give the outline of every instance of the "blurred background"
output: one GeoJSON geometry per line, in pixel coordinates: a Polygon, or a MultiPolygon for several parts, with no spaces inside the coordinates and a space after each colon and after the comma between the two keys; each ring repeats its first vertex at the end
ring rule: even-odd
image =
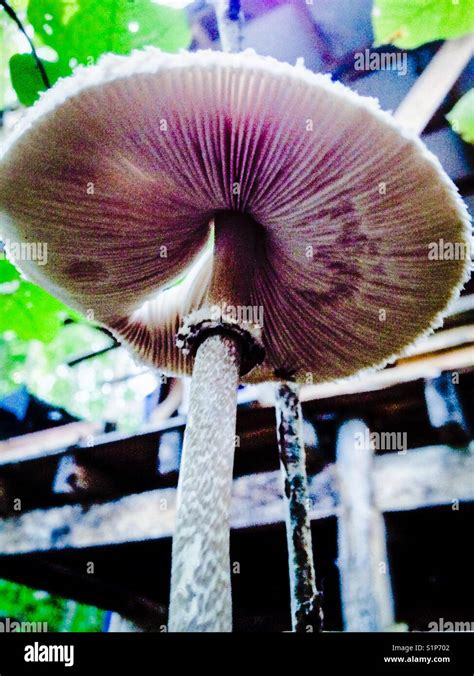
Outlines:
{"type": "MultiPolygon", "coordinates": [[[[138,362],[105,330],[66,307],[22,277],[0,249],[0,621],[45,622],[49,631],[165,630],[176,485],[190,382],[170,378],[138,362]]],[[[323,590],[326,630],[428,630],[447,623],[474,623],[468,548],[474,510],[474,463],[471,444],[474,426],[474,285],[470,282],[442,328],[391,367],[351,382],[326,385],[305,384],[302,389],[314,549],[319,589],[323,590]],[[362,434],[376,433],[365,468],[351,459],[350,438],[355,428],[362,434]],[[361,505],[356,486],[366,487],[366,502],[361,505]],[[367,588],[367,569],[378,571],[367,588]]],[[[383,109],[395,111],[423,75],[443,43],[474,31],[474,6],[469,2],[405,2],[390,0],[243,0],[242,45],[293,64],[301,57],[313,71],[329,73],[359,93],[377,97],[383,109]],[[384,69],[382,60],[399,66],[384,69]]],[[[107,51],[125,54],[152,43],[166,50],[220,48],[214,5],[206,2],[131,0],[0,0],[0,138],[4,138],[43,90],[82,64],[89,65],[107,51]]],[[[287,554],[271,385],[240,387],[231,550],[235,630],[285,630],[290,628],[287,554]]],[[[421,136],[455,183],[472,213],[474,205],[474,128],[473,61],[466,58],[465,68],[444,74],[450,84],[421,136]]]]}

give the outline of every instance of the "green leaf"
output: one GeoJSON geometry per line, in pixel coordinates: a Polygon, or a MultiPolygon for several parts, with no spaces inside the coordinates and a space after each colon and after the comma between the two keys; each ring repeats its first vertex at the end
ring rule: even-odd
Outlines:
{"type": "Polygon", "coordinates": [[[0,253],[0,289],[2,285],[20,279],[20,274],[18,270],[9,261],[5,259],[5,255],[2,244],[2,249],[0,253]]]}
{"type": "MultiPolygon", "coordinates": [[[[42,77],[37,64],[32,54],[26,53],[24,54],[16,54],[12,56],[9,62],[11,81],[20,102],[27,106],[32,105],[38,98],[41,92],[47,89],[46,85],[42,77]]],[[[59,63],[41,60],[51,85],[55,83],[59,77],[71,74],[72,70],[59,63]]]]}
{"type": "Polygon", "coordinates": [[[474,88],[472,88],[460,99],[446,116],[454,131],[460,135],[465,142],[474,144],[474,88]]]}
{"type": "Polygon", "coordinates": [[[412,49],[432,41],[456,38],[474,31],[474,11],[473,0],[424,0],[374,0],[372,15],[372,21],[375,39],[375,46],[391,44],[403,49],[412,49]]]}
{"type": "MultiPolygon", "coordinates": [[[[0,111],[6,108],[14,99],[10,84],[9,63],[10,57],[18,51],[19,35],[18,28],[6,12],[0,8],[0,111]]],[[[15,3],[10,3],[15,8],[15,3]]]]}
{"type": "Polygon", "coordinates": [[[44,342],[49,342],[55,337],[62,326],[66,316],[78,317],[76,313],[39,287],[23,279],[17,269],[7,259],[0,259],[0,336],[9,331],[13,331],[21,340],[31,340],[35,339],[44,342]]]}
{"type": "Polygon", "coordinates": [[[70,20],[79,10],[79,0],[30,0],[28,7],[27,17],[34,29],[36,37],[40,38],[43,43],[53,48],[57,52],[59,57],[69,51],[69,46],[66,42],[68,37],[68,28],[70,20]]]}
{"type": "MultiPolygon", "coordinates": [[[[52,86],[60,77],[71,75],[74,65],[79,64],[91,65],[104,53],[128,54],[134,49],[150,45],[157,46],[166,51],[176,51],[189,45],[191,36],[186,14],[182,11],[159,5],[149,0],[29,0],[27,17],[35,31],[35,39],[57,52],[58,60],[54,62],[41,60],[52,86]]],[[[9,63],[11,81],[21,103],[28,106],[33,104],[46,87],[33,56],[29,53],[12,55],[9,63]]]]}
{"type": "Polygon", "coordinates": [[[150,0],[72,0],[30,0],[28,11],[28,18],[42,42],[55,50],[61,62],[71,65],[72,60],[88,65],[94,62],[104,53],[128,54],[132,50],[151,45],[159,47],[166,51],[176,51],[189,45],[191,38],[191,34],[185,12],[165,6],[161,6],[150,0]]]}

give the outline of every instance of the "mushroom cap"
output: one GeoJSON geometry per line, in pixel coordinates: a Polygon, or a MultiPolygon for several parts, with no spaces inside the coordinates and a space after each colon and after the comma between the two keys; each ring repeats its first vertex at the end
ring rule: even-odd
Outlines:
{"type": "Polygon", "coordinates": [[[93,310],[95,318],[115,330],[143,359],[171,374],[191,374],[193,358],[177,349],[174,338],[185,316],[203,306],[212,275],[212,251],[209,246],[209,224],[217,212],[236,211],[251,216],[259,233],[258,245],[248,247],[252,263],[249,306],[262,313],[265,362],[246,377],[249,382],[287,377],[318,382],[342,378],[391,361],[417,339],[437,326],[469,275],[469,256],[443,256],[442,242],[470,246],[470,221],[466,208],[438,161],[414,135],[399,128],[392,117],[378,108],[378,104],[321,75],[246,51],[238,55],[209,51],[168,54],[149,48],[126,57],[107,55],[95,66],[80,69],[45,93],[21,121],[0,154],[0,185],[1,235],[15,241],[40,241],[48,244],[48,265],[41,267],[31,260],[19,263],[26,276],[78,310],[93,310]],[[183,283],[168,288],[184,270],[189,271],[183,283]]]}

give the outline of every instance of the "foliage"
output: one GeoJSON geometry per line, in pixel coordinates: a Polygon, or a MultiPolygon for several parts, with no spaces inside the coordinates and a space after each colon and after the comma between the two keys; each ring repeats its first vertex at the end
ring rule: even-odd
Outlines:
{"type": "MultiPolygon", "coordinates": [[[[66,0],[29,0],[27,18],[34,30],[35,42],[49,48],[55,55],[55,61],[42,61],[51,85],[60,78],[71,74],[77,64],[92,65],[103,53],[129,54],[132,50],[152,45],[167,51],[176,51],[189,45],[191,36],[185,11],[157,4],[150,0],[66,0]]],[[[16,54],[9,60],[12,83],[20,101],[26,105],[31,105],[46,88],[33,56],[29,54],[16,54]]]]}
{"type": "MultiPolygon", "coordinates": [[[[33,55],[29,53],[23,53],[21,54],[14,54],[10,59],[9,64],[11,81],[19,100],[23,105],[30,106],[37,100],[39,93],[46,90],[46,84],[43,79],[33,55]]],[[[41,59],[43,65],[50,83],[53,83],[63,76],[70,74],[70,69],[64,68],[62,62],[51,62],[41,59]]]]}
{"type": "Polygon", "coordinates": [[[145,0],[77,0],[73,2],[66,0],[29,0],[28,17],[38,37],[58,53],[60,60],[76,59],[78,63],[87,64],[96,61],[99,56],[107,52],[126,54],[135,49],[150,45],[158,46],[166,51],[175,51],[182,47],[187,47],[190,40],[190,33],[186,18],[183,12],[145,0]]]}
{"type": "Polygon", "coordinates": [[[8,105],[10,84],[10,80],[8,64],[10,57],[18,50],[18,30],[6,13],[0,9],[0,110],[3,110],[8,105]]]}
{"type": "Polygon", "coordinates": [[[71,316],[77,317],[76,313],[68,308],[44,290],[22,278],[17,269],[7,259],[0,259],[0,299],[2,310],[0,314],[0,336],[9,331],[14,332],[21,340],[30,340],[34,339],[46,342],[50,341],[55,337],[62,326],[66,317],[71,316]]]}
{"type": "Polygon", "coordinates": [[[49,632],[98,632],[102,629],[104,618],[104,611],[94,607],[81,604],[18,584],[4,580],[0,580],[0,618],[8,618],[12,621],[46,623],[49,632]]]}
{"type": "Polygon", "coordinates": [[[136,430],[143,422],[143,398],[157,387],[156,376],[144,371],[143,367],[136,365],[127,350],[119,348],[72,366],[67,365],[69,361],[85,354],[98,351],[110,345],[110,338],[93,327],[84,323],[72,323],[65,325],[51,342],[23,341],[10,333],[0,340],[0,398],[22,385],[39,398],[66,409],[78,417],[94,420],[115,422],[121,431],[130,432],[136,430]]]}
{"type": "Polygon", "coordinates": [[[468,143],[474,144],[474,88],[472,88],[461,98],[446,116],[454,131],[457,133],[468,143]]]}
{"type": "Polygon", "coordinates": [[[403,49],[412,49],[436,40],[452,39],[474,31],[474,14],[472,0],[423,0],[374,0],[372,19],[376,46],[391,44],[403,49]]]}
{"type": "Polygon", "coordinates": [[[132,431],[141,424],[143,417],[143,397],[156,387],[156,378],[150,374],[129,379],[128,375],[144,370],[136,365],[125,349],[111,351],[73,367],[68,367],[67,363],[79,356],[104,349],[112,344],[110,338],[39,287],[23,279],[17,270],[7,259],[0,260],[0,398],[13,391],[21,385],[25,385],[31,393],[82,418],[116,422],[122,431],[132,431]],[[64,321],[67,317],[77,320],[65,325],[64,321]],[[118,384],[110,385],[109,380],[118,380],[118,384]]]}

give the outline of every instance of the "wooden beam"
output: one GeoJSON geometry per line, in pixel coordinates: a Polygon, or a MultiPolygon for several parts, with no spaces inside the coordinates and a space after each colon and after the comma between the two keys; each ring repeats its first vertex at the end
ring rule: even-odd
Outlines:
{"type": "Polygon", "coordinates": [[[375,503],[372,481],[373,451],[367,437],[368,429],[361,420],[351,420],[341,426],[337,440],[337,469],[339,481],[340,503],[338,513],[338,559],[344,627],[346,631],[364,631],[371,632],[382,631],[394,623],[393,599],[392,595],[386,546],[385,527],[382,515],[375,503]]]}
{"type": "MultiPolygon", "coordinates": [[[[446,351],[451,349],[474,344],[474,325],[470,324],[448,329],[444,329],[433,334],[416,343],[410,350],[407,357],[412,359],[416,357],[432,355],[437,352],[446,351]]],[[[403,364],[405,357],[399,361],[403,364]]]]}
{"type": "Polygon", "coordinates": [[[55,454],[70,446],[76,445],[90,436],[97,435],[103,428],[103,424],[96,422],[81,421],[71,423],[8,439],[0,442],[0,465],[10,464],[28,459],[43,457],[49,454],[55,454]]]}
{"type": "Polygon", "coordinates": [[[384,512],[413,510],[417,508],[446,505],[450,506],[456,502],[474,502],[474,465],[473,442],[470,447],[458,450],[445,446],[432,446],[415,451],[409,450],[406,455],[388,454],[376,458],[373,469],[373,477],[375,489],[375,501],[379,509],[384,512]]]}
{"type": "Polygon", "coordinates": [[[470,60],[474,52],[474,34],[469,34],[458,39],[446,41],[437,52],[400,105],[395,114],[395,118],[401,125],[420,135],[455,83],[470,60]]]}
{"type": "MultiPolygon", "coordinates": [[[[103,459],[106,466],[117,464],[112,458],[121,457],[120,472],[125,465],[123,459],[131,444],[135,453],[141,448],[145,449],[140,458],[146,456],[148,447],[155,453],[164,432],[182,431],[186,419],[180,415],[158,425],[145,426],[138,434],[131,436],[120,433],[96,434],[102,427],[95,423],[85,422],[73,423],[0,442],[0,471],[5,467],[12,467],[16,475],[20,470],[19,463],[26,463],[44,458],[53,460],[62,456],[72,447],[82,463],[82,453],[91,454],[91,462],[98,460],[99,466],[103,459]],[[89,435],[93,436],[93,447],[89,449],[86,440],[89,435]]],[[[412,355],[391,368],[335,383],[302,386],[300,400],[317,411],[323,407],[338,410],[348,406],[344,398],[365,395],[364,407],[376,401],[377,392],[438,375],[445,371],[472,372],[474,365],[474,345],[467,345],[448,352],[418,358],[412,355]]],[[[270,402],[261,402],[259,409],[239,409],[237,428],[239,436],[239,447],[236,454],[236,464],[244,460],[246,474],[251,469],[246,461],[247,453],[241,454],[240,449],[247,451],[277,444],[270,402]]],[[[436,341],[436,349],[443,349],[447,346],[436,337],[448,333],[449,342],[470,340],[472,327],[466,327],[460,332],[440,332],[431,338],[436,341]]],[[[355,405],[351,400],[349,407],[355,405]]],[[[90,463],[84,458],[85,465],[90,463]]]]}
{"type": "Polygon", "coordinates": [[[447,319],[455,317],[458,315],[466,314],[474,312],[474,294],[471,293],[460,297],[456,299],[450,307],[450,311],[447,317],[447,319]]]}
{"type": "Polygon", "coordinates": [[[416,359],[399,360],[396,365],[391,368],[331,383],[308,385],[302,385],[300,398],[303,403],[318,399],[327,399],[344,395],[365,393],[379,390],[404,383],[436,376],[443,371],[457,371],[474,367],[474,346],[467,346],[448,352],[443,352],[435,355],[421,356],[416,359]]]}
{"type": "MultiPolygon", "coordinates": [[[[116,500],[90,506],[77,504],[47,509],[39,509],[0,520],[0,554],[20,554],[42,551],[107,545],[171,537],[174,526],[176,499],[176,488],[166,488],[126,496],[116,500]]],[[[474,456],[469,449],[453,449],[447,446],[435,446],[409,451],[404,455],[393,453],[374,458],[372,467],[374,502],[380,512],[408,510],[437,505],[451,505],[453,501],[474,501],[474,456]]],[[[276,471],[240,477],[234,481],[233,494],[232,528],[241,529],[283,523],[285,518],[281,487],[280,473],[276,471]]],[[[311,520],[338,516],[340,508],[339,490],[340,470],[334,465],[328,465],[322,472],[309,479],[311,509],[311,520]]]]}
{"type": "Polygon", "coordinates": [[[22,553],[106,545],[151,539],[157,539],[171,536],[175,515],[176,489],[163,489],[125,497],[116,501],[88,506],[77,504],[43,510],[35,510],[16,517],[9,517],[0,522],[0,551],[5,554],[22,553]]]}
{"type": "Polygon", "coordinates": [[[0,466],[13,464],[45,457],[63,455],[66,449],[73,447],[80,449],[87,449],[87,437],[93,436],[93,448],[120,442],[127,443],[132,439],[137,443],[142,439],[155,438],[157,443],[161,433],[168,430],[178,429],[185,425],[187,419],[183,416],[177,416],[155,425],[151,424],[143,426],[140,431],[132,436],[119,432],[111,432],[102,434],[103,427],[101,423],[83,421],[16,437],[0,442],[0,466]]]}

